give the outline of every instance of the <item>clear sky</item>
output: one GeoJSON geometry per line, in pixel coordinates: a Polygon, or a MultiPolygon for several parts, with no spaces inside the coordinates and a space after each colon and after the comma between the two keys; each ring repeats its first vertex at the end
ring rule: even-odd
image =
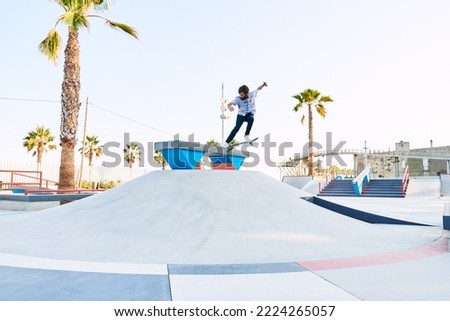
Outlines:
{"type": "MultiPolygon", "coordinates": [[[[450,145],[449,129],[450,113],[446,97],[450,86],[450,2],[446,0],[308,0],[255,1],[251,0],[168,0],[162,1],[118,0],[103,14],[111,19],[133,25],[139,33],[139,41],[105,26],[101,20],[91,20],[91,29],[80,32],[82,86],[79,136],[81,141],[86,96],[90,100],[87,135],[97,135],[101,142],[124,142],[124,133],[129,133],[131,139],[143,143],[172,139],[178,132],[183,139],[194,133],[195,140],[203,143],[210,139],[221,141],[220,101],[223,82],[227,99],[235,98],[239,85],[246,84],[253,90],[265,80],[270,85],[258,94],[253,136],[262,138],[268,134],[275,143],[291,142],[293,147],[285,150],[286,157],[300,151],[307,142],[307,127],[300,124],[300,115],[291,111],[297,102],[291,96],[311,87],[336,100],[328,105],[327,119],[315,118],[315,141],[326,146],[325,133],[332,132],[333,147],[340,141],[347,141],[343,148],[362,148],[365,140],[370,149],[393,149],[398,140],[410,141],[411,148],[428,147],[432,138],[434,146],[450,145]]],[[[60,105],[63,53],[56,68],[38,52],[38,45],[56,21],[62,9],[53,1],[33,0],[24,5],[14,1],[0,2],[2,49],[0,53],[0,160],[35,160],[21,145],[28,131],[42,124],[59,137],[60,105]]],[[[44,162],[59,162],[59,153],[52,151],[44,156],[44,162]]],[[[236,115],[235,111],[225,123],[226,135],[232,129],[236,115]]],[[[270,158],[279,161],[277,149],[273,148],[270,158]]],[[[65,41],[67,33],[64,26],[59,29],[65,41]]],[[[242,140],[242,128],[236,139],[242,140]]]]}

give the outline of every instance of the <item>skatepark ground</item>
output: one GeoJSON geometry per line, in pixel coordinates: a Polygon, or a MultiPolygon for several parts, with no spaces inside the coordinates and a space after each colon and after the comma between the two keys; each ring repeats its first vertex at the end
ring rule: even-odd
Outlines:
{"type": "Polygon", "coordinates": [[[448,231],[444,230],[442,220],[449,198],[440,198],[438,178],[419,179],[411,178],[406,198],[382,198],[328,197],[328,201],[387,217],[396,218],[413,224],[373,224],[354,219],[308,202],[303,198],[316,193],[317,187],[313,181],[300,190],[256,171],[206,171],[154,171],[102,193],[64,205],[38,211],[0,211],[0,300],[7,301],[443,301],[450,300],[450,253],[448,247],[448,231]]]}

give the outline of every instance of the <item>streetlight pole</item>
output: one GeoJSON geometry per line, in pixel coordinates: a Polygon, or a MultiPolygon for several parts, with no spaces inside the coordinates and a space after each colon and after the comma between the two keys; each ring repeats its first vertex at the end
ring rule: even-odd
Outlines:
{"type": "Polygon", "coordinates": [[[83,137],[82,145],[81,160],[80,168],[79,172],[79,176],[77,184],[77,188],[81,188],[82,174],[83,170],[84,150],[86,141],[86,137],[87,119],[88,113],[89,97],[86,97],[85,116],[84,122],[83,137]]]}
{"type": "Polygon", "coordinates": [[[368,159],[367,151],[368,147],[367,149],[366,139],[364,142],[364,169],[367,168],[368,164],[368,159]]]}
{"type": "Polygon", "coordinates": [[[222,136],[221,147],[222,145],[223,147],[225,138],[224,137],[224,121],[229,117],[225,115],[227,101],[224,97],[224,85],[222,82],[222,95],[221,102],[222,104],[220,108],[221,109],[221,113],[220,117],[222,121],[222,136]]]}

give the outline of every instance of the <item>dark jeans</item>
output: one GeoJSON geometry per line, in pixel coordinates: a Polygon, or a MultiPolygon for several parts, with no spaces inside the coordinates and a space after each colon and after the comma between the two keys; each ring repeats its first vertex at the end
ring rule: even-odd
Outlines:
{"type": "Polygon", "coordinates": [[[226,140],[227,143],[230,143],[234,138],[240,129],[244,122],[247,122],[247,127],[245,133],[245,135],[249,135],[254,121],[254,116],[252,113],[248,113],[244,116],[240,115],[237,115],[236,124],[226,140]]]}

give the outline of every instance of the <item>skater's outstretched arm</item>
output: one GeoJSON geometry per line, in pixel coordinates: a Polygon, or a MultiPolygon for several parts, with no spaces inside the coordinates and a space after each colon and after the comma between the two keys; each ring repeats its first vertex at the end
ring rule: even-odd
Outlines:
{"type": "Polygon", "coordinates": [[[262,84],[258,87],[257,86],[257,90],[261,90],[262,88],[267,87],[267,83],[266,82],[262,82],[264,83],[262,84]]]}

